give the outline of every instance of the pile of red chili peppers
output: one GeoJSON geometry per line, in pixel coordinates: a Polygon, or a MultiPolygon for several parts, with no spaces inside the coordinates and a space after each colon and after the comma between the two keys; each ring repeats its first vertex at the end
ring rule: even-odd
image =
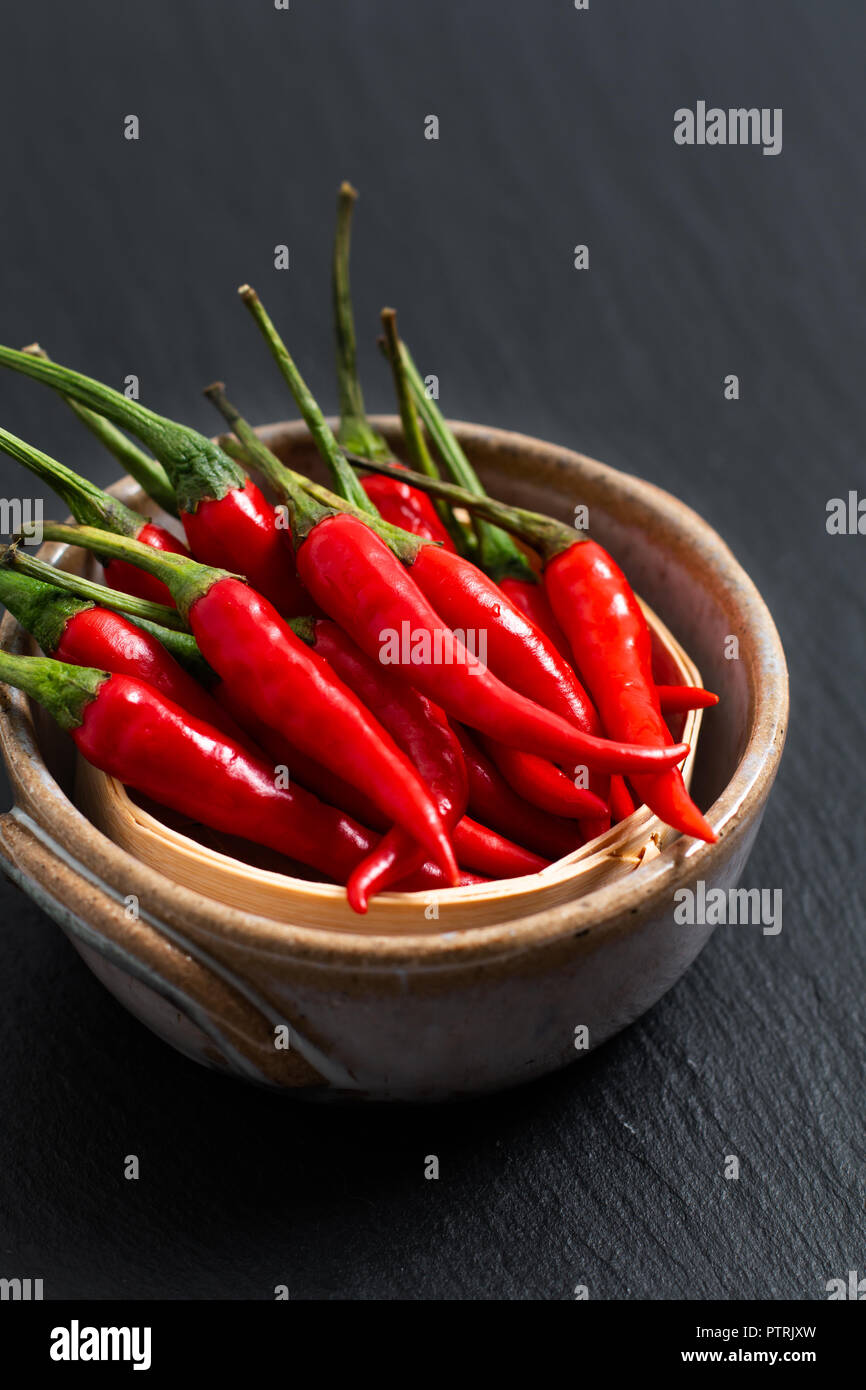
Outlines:
{"type": "Polygon", "coordinates": [[[206,392],[232,430],[217,443],[48,358],[36,344],[22,352],[0,346],[0,363],[53,387],[181,528],[182,536],[130,509],[56,460],[0,429],[0,447],[51,486],[69,507],[76,525],[46,524],[43,535],[89,549],[103,566],[104,585],[64,574],[12,544],[0,565],[0,598],[45,654],[24,658],[0,652],[0,677],[45,705],[90,761],[140,793],[207,826],[270,847],[319,876],[344,884],[356,912],[385,890],[428,891],[536,873],[600,835],[644,803],[677,831],[710,841],[716,838],[677,770],[689,750],[673,738],[667,722],[717,701],[702,689],[658,684],[650,628],[622,570],[588,534],[488,498],[398,336],[394,311],[383,311],[384,340],[402,420],[405,458],[399,461],[367,418],[358,377],[348,269],[354,190],[342,185],[332,268],[341,426],[333,434],[254,290],[240,290],[329,470],[330,490],[293,471],[268,450],[216,382],[206,392]]]}

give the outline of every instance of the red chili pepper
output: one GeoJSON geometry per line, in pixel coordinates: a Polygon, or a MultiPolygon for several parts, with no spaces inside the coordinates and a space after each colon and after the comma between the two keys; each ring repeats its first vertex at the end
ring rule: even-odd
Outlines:
{"type": "Polygon", "coordinates": [[[572,659],[570,648],[552,612],[542,584],[536,580],[531,581],[506,577],[499,581],[500,587],[516,607],[539,628],[556,648],[565,661],[570,664],[572,659]]]}
{"type": "Polygon", "coordinates": [[[220,705],[187,674],[156,638],[119,615],[104,609],[93,607],[70,618],[56,647],[47,652],[62,661],[82,666],[97,666],[113,673],[133,676],[147,683],[193,715],[213,725],[231,738],[243,742],[245,737],[236,723],[220,705]]]}
{"type": "MultiPolygon", "coordinates": [[[[234,719],[175,659],[158,638],[120,614],[4,565],[0,570],[0,600],[46,654],[76,666],[93,667],[142,680],[193,715],[215,726],[229,737],[241,742],[249,742],[234,719]]],[[[40,562],[27,559],[23,562],[41,569],[40,562]]]]}
{"type": "MultiPolygon", "coordinates": [[[[371,898],[416,870],[418,858],[423,859],[423,850],[418,849],[416,841],[401,827],[392,827],[378,844],[356,867],[347,883],[347,896],[350,906],[359,914],[366,913],[371,898]]],[[[453,834],[453,826],[449,826],[449,831],[453,834]]]]}
{"type": "MultiPolygon", "coordinates": [[[[439,809],[445,823],[450,825],[457,858],[464,868],[497,878],[518,876],[537,871],[549,862],[464,815],[454,826],[453,815],[446,815],[449,793],[453,796],[455,809],[466,802],[466,773],[461,753],[459,764],[453,755],[455,738],[440,711],[402,682],[389,682],[387,673],[363,654],[334,623],[319,621],[310,624],[310,636],[320,654],[326,655],[343,680],[363,698],[407,753],[414,749],[413,763],[433,788],[440,787],[439,809]]],[[[289,747],[274,730],[252,718],[239,699],[230,696],[223,683],[218,698],[225,699],[238,722],[308,789],[376,830],[388,828],[380,811],[366,796],[310,758],[289,747]]],[[[399,886],[415,869],[419,856],[415,841],[398,829],[392,830],[354,871],[350,903],[356,911],[365,912],[370,898],[391,886],[399,886]]],[[[480,881],[469,875],[463,881],[480,881]]]]}
{"type": "Polygon", "coordinates": [[[574,723],[577,728],[598,737],[602,729],[592,704],[573,670],[535,624],[506,596],[501,587],[469,560],[428,544],[421,544],[409,568],[411,576],[437,613],[453,629],[486,637],[486,661],[492,671],[515,690],[574,723]]]}
{"type": "MultiPolygon", "coordinates": [[[[157,802],[214,829],[265,845],[343,882],[361,857],[372,849],[376,837],[348,817],[298,787],[277,788],[271,767],[204,721],[192,715],[140,680],[90,668],[72,666],[42,657],[18,657],[0,651],[0,679],[21,688],[46,707],[73,738],[81,753],[95,766],[157,802]]],[[[419,876],[429,886],[442,886],[442,875],[426,872],[419,876]]]]}
{"type": "MultiPolygon", "coordinates": [[[[451,485],[411,474],[412,483],[458,503],[523,537],[544,559],[544,584],[554,615],[571,645],[577,669],[593,697],[605,729],[617,739],[636,739],[646,747],[661,746],[670,736],[661,712],[652,673],[652,647],[649,629],[625,575],[603,548],[587,536],[538,513],[510,507],[451,485]]],[[[654,775],[628,774],[636,792],[662,820],[682,832],[711,843],[718,837],[690,797],[678,769],[672,768],[654,775]]],[[[369,465],[388,473],[387,464],[369,465]]]]}
{"type": "MultiPolygon", "coordinates": [[[[166,529],[131,510],[116,498],[80,476],[63,464],[29,445],[7,431],[0,429],[0,448],[49,485],[66,502],[76,521],[134,539],[157,550],[188,555],[186,547],[166,529]]],[[[153,577],[123,562],[109,560],[104,567],[106,580],[112,587],[151,601],[173,606],[172,598],[165,586],[153,577]]],[[[52,365],[22,353],[24,360],[41,366],[52,365]]]]}
{"type": "Polygon", "coordinates": [[[384,520],[422,539],[439,544],[446,550],[454,553],[455,547],[453,541],[437,515],[428,498],[417,490],[395,480],[368,476],[361,480],[364,491],[374,504],[384,520]]]}
{"type": "Polygon", "coordinates": [[[550,861],[505,838],[474,820],[464,816],[453,830],[454,844],[459,860],[493,879],[518,877],[539,872],[548,865],[550,861]]]}
{"type": "Polygon", "coordinates": [[[657,685],[656,690],[662,714],[681,713],[713,707],[719,703],[719,696],[700,687],[682,685],[657,685]]]}
{"type": "MultiPolygon", "coordinates": [[[[105,579],[108,585],[121,591],[151,601],[173,606],[173,602],[165,586],[152,577],[121,561],[109,561],[104,568],[105,579]]],[[[135,534],[129,533],[133,539],[156,550],[184,555],[190,555],[187,547],[163,527],[151,522],[145,522],[135,534]]]]}
{"type": "MultiPolygon", "coordinates": [[[[468,793],[465,768],[460,746],[442,711],[404,681],[365,654],[335,623],[323,619],[295,625],[304,637],[385,728],[414,767],[433,796],[443,823],[450,831],[464,813],[468,793]]],[[[369,898],[410,873],[424,853],[403,827],[398,826],[389,831],[373,853],[356,868],[347,887],[350,904],[358,911],[365,912],[369,898]]]]}
{"type": "Polygon", "coordinates": [[[498,829],[501,833],[522,846],[528,846],[550,860],[557,860],[568,855],[580,846],[582,839],[573,821],[555,817],[530,806],[515,793],[492,762],[481,750],[466,730],[458,725],[455,730],[463,752],[469,783],[469,808],[475,818],[498,829]]]}
{"type": "Polygon", "coordinates": [[[212,688],[213,696],[250,738],[270,755],[278,766],[285,766],[294,780],[329,804],[346,812],[363,824],[384,834],[391,827],[391,820],[366,793],[323,765],[319,760],[290,743],[284,735],[263,721],[251,708],[248,700],[224,681],[218,680],[212,688]]]}
{"type": "MultiPolygon", "coordinates": [[[[603,772],[627,765],[615,762],[609,745],[605,753],[595,712],[571,669],[544,636],[481,571],[460,557],[374,521],[357,506],[358,483],[317,405],[254,291],[245,285],[239,292],[259,325],[322,454],[348,501],[337,515],[333,506],[314,514],[308,497],[306,517],[298,519],[297,483],[284,468],[279,481],[293,508],[293,528],[300,575],[321,606],[357,637],[355,619],[348,625],[345,604],[329,607],[320,587],[325,531],[332,542],[329,526],[339,529],[344,541],[351,527],[353,507],[361,521],[384,535],[394,552],[413,572],[412,576],[447,625],[488,638],[492,670],[504,676],[507,666],[509,684],[535,704],[525,709],[521,736],[483,726],[503,742],[516,744],[555,760],[582,757],[592,772],[603,772]],[[579,755],[558,745],[558,754],[524,741],[542,733],[526,729],[527,717],[538,722],[544,704],[585,732],[579,755]],[[310,559],[310,548],[316,548],[318,564],[310,559]]],[[[429,626],[434,613],[418,606],[418,594],[403,586],[403,618],[408,618],[413,603],[415,616],[422,618],[421,635],[453,638],[441,624],[429,626]]],[[[246,445],[252,434],[224,396],[215,403],[246,445]]],[[[412,682],[458,717],[472,723],[464,705],[452,709],[439,689],[425,685],[416,672],[412,682]]],[[[369,655],[379,656],[383,628],[378,624],[378,636],[367,630],[357,640],[369,655]]],[[[363,590],[370,587],[356,562],[354,577],[363,590]]],[[[352,408],[352,425],[364,424],[362,408],[352,408]]],[[[386,466],[394,478],[400,478],[405,469],[386,466]]],[[[361,557],[362,542],[356,538],[355,561],[361,557]]],[[[488,705],[491,694],[490,673],[486,672],[488,705]]],[[[332,603],[338,598],[333,584],[328,591],[332,603]]],[[[374,442],[366,446],[368,455],[378,452],[374,442]]],[[[367,568],[376,563],[373,554],[366,556],[367,568]]],[[[392,312],[385,325],[395,332],[392,312]]],[[[522,575],[527,568],[524,558],[519,557],[522,575]]],[[[366,506],[368,500],[361,488],[360,496],[366,506]]],[[[423,662],[425,679],[430,662],[423,662]]],[[[682,760],[677,751],[670,762],[682,760]]],[[[508,693],[504,684],[496,693],[508,693]]],[[[392,613],[401,606],[390,603],[392,613]]],[[[458,674],[451,684],[462,682],[458,674]]]]}
{"type": "Polygon", "coordinates": [[[135,542],[86,528],[47,524],[42,528],[46,539],[62,540],[134,562],[162,579],[170,587],[181,615],[187,619],[204,658],[265,722],[283,733],[286,738],[368,793],[386,813],[429,849],[453,883],[458,875],[453,850],[432,798],[405,757],[377,722],[320,657],[305,647],[266,599],[235,578],[182,557],[160,556],[135,542]]]}
{"type": "MultiPolygon", "coordinates": [[[[589,539],[572,544],[549,560],[544,571],[546,587],[553,611],[570,641],[580,671],[592,691],[605,728],[618,737],[639,740],[644,746],[663,746],[669,739],[652,676],[650,636],[646,621],[624,574],[602,547],[589,539]]],[[[711,842],[718,838],[690,797],[679,771],[673,768],[658,776],[629,775],[636,792],[663,821],[684,833],[711,842]]]]}
{"type": "Polygon", "coordinates": [[[72,733],[79,750],[96,766],[153,799],[213,828],[271,847],[344,883],[360,856],[372,848],[373,836],[364,828],[297,787],[277,788],[272,767],[137,679],[112,675],[100,689],[96,700],[84,711],[83,724],[72,733]]]}
{"type": "Polygon", "coordinates": [[[612,824],[617,824],[635,812],[636,806],[624,778],[620,776],[611,777],[610,790],[610,807],[612,824]]]}
{"type": "Polygon", "coordinates": [[[606,803],[593,792],[578,786],[551,762],[484,738],[482,743],[490,757],[514,791],[526,801],[552,814],[574,819],[609,820],[609,809],[606,803]]]}
{"type": "Polygon", "coordinates": [[[297,579],[290,533],[255,483],[248,477],[221,496],[200,500],[194,510],[181,510],[181,518],[193,555],[207,565],[242,572],[251,586],[268,599],[281,615],[289,617],[310,611],[311,599],[297,579]]]}
{"type": "MultiPolygon", "coordinates": [[[[515,690],[596,738],[603,736],[601,722],[592,703],[571,666],[540,629],[509,599],[504,590],[470,561],[424,545],[411,567],[411,574],[438,614],[451,628],[464,632],[479,624],[486,637],[486,659],[493,673],[515,690]]],[[[514,749],[507,765],[520,782],[519,788],[502,765],[498,764],[512,785],[534,804],[561,815],[565,804],[579,805],[581,796],[569,797],[569,788],[578,789],[546,759],[533,757],[531,753],[514,749]],[[533,793],[532,771],[538,779],[533,793]]],[[[589,839],[609,828],[608,781],[595,772],[590,777],[583,830],[589,839]]]]}
{"type": "Polygon", "coordinates": [[[298,572],[316,601],[350,633],[367,654],[388,664],[387,642],[398,657],[394,667],[451,716],[506,743],[554,760],[586,765],[599,770],[631,772],[649,757],[653,766],[669,766],[682,759],[687,751],[683,745],[639,750],[590,735],[502,684],[485,666],[471,660],[464,646],[435,612],[391,550],[369,527],[351,515],[328,513],[316,520],[297,550],[298,572]],[[400,647],[404,639],[410,642],[420,659],[405,659],[400,647]]]}
{"type": "Polygon", "coordinates": [[[281,527],[274,509],[241,467],[221,449],[199,433],[159,415],[99,382],[63,366],[0,346],[0,363],[45,383],[133,433],[146,444],[164,466],[175,489],[179,514],[190,544],[204,562],[239,571],[282,612],[290,614],[309,611],[309,599],[297,585],[288,531],[281,527]]]}

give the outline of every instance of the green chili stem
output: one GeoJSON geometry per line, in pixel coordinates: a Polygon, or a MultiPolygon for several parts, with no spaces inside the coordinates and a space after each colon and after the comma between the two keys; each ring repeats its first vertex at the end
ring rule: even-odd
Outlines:
{"type": "Polygon", "coordinates": [[[340,423],[337,439],[343,447],[371,459],[392,457],[386,440],[368,423],[358,372],[356,340],[349,273],[352,216],[357,193],[348,182],[343,182],[338,193],[336,228],[333,253],[332,288],[340,414],[340,423]]]}
{"type": "MultiPolygon", "coordinates": [[[[337,354],[337,370],[340,405],[340,424],[337,437],[341,447],[370,460],[388,460],[393,458],[393,453],[385,438],[371,426],[366,414],[358,373],[356,339],[350,287],[349,269],[353,210],[358,195],[349,183],[344,182],[339,190],[333,258],[332,285],[337,354]]],[[[411,397],[397,382],[397,388],[403,425],[411,460],[418,468],[434,477],[439,476],[419,428],[411,397]]],[[[445,503],[437,498],[435,505],[436,511],[459,551],[465,554],[475,548],[475,532],[459,523],[445,503]]],[[[376,512],[375,504],[368,501],[367,509],[376,512]]]]}
{"type": "Polygon", "coordinates": [[[54,459],[4,429],[0,429],[0,448],[50,486],[66,503],[76,520],[134,538],[146,523],[146,519],[109,494],[54,459]]]}
{"type": "Polygon", "coordinates": [[[224,451],[247,467],[260,472],[282,501],[286,500],[296,486],[331,510],[353,515],[369,523],[369,516],[321,485],[285,465],[263,442],[246,420],[226,401],[230,414],[223,411],[209,387],[206,393],[222,411],[226,420],[232,422],[237,435],[220,435],[219,442],[224,451]]]}
{"type": "MultiPolygon", "coordinates": [[[[302,477],[286,467],[262,442],[226,396],[223,382],[214,382],[203,393],[216,407],[240,440],[247,455],[263,475],[288,509],[293,541],[298,546],[310,531],[334,509],[330,500],[323,503],[315,499],[302,477]]],[[[329,500],[333,496],[325,491],[329,500]]]]}
{"type": "Polygon", "coordinates": [[[334,511],[340,511],[369,520],[368,516],[321,485],[289,468],[266,446],[253,429],[238,413],[233,418],[237,435],[219,435],[220,447],[230,456],[247,468],[261,473],[282,501],[286,500],[290,483],[296,485],[334,511]]]}
{"type": "Polygon", "coordinates": [[[135,540],[109,533],[87,526],[71,526],[47,521],[42,528],[44,538],[79,546],[100,556],[127,561],[159,579],[167,586],[183,619],[187,619],[189,611],[197,599],[201,597],[218,581],[227,578],[244,578],[227,571],[202,565],[186,556],[167,551],[158,551],[135,540]]]}
{"type": "Polygon", "coordinates": [[[492,522],[527,542],[548,561],[577,542],[589,539],[588,533],[569,526],[545,515],[499,502],[485,495],[479,496],[453,483],[431,479],[422,474],[382,462],[369,461],[351,455],[350,460],[359,468],[399,479],[433,495],[441,496],[492,522]]]}
{"type": "Polygon", "coordinates": [[[331,471],[336,491],[362,511],[374,516],[378,515],[341,450],[339,444],[255,291],[248,284],[239,288],[239,294],[259,327],[309,429],[323,458],[331,471]]]}
{"type": "Polygon", "coordinates": [[[55,651],[71,618],[94,605],[38,579],[0,564],[0,601],[26,631],[32,635],[44,653],[50,654],[55,651]]]}
{"type": "Polygon", "coordinates": [[[51,386],[63,396],[69,396],[134,434],[146,444],[165,467],[176,490],[179,511],[195,511],[200,501],[221,498],[234,488],[242,488],[246,477],[238,466],[206,438],[196,431],[160,415],[98,381],[48,360],[44,360],[4,346],[0,346],[0,363],[51,386]]]}
{"type": "Polygon", "coordinates": [[[227,437],[221,437],[220,442],[229,454],[260,470],[281,501],[287,505],[294,540],[298,545],[312,528],[328,515],[339,512],[354,516],[375,531],[404,563],[411,564],[422,542],[417,538],[356,506],[283,464],[267,447],[227,398],[222,383],[214,383],[204,391],[236,433],[237,441],[233,442],[227,437]]]}
{"type": "Polygon", "coordinates": [[[44,651],[55,649],[67,620],[77,612],[96,606],[116,612],[156,638],[187,671],[208,688],[218,677],[202,655],[191,633],[182,629],[183,620],[176,610],[129,595],[64,571],[26,555],[10,546],[0,556],[0,599],[14,614],[23,627],[35,636],[44,651]],[[8,581],[16,581],[31,588],[22,591],[18,603],[16,594],[7,589],[8,581]],[[60,602],[48,605],[49,595],[68,600],[66,611],[60,602]],[[42,616],[49,607],[47,620],[42,616]],[[42,639],[43,634],[49,642],[49,647],[42,639]]]}
{"type": "MultiPolygon", "coordinates": [[[[87,428],[112,454],[154,502],[170,515],[178,517],[177,500],[173,487],[165,470],[159,462],[142,451],[119,429],[103,416],[89,408],[80,404],[70,396],[63,396],[64,401],[87,428]]],[[[50,362],[49,355],[37,342],[22,349],[27,354],[50,362]]]]}
{"type": "Polygon", "coordinates": [[[400,350],[401,344],[397,328],[397,315],[395,309],[386,307],[381,310],[380,317],[385,335],[386,355],[391,366],[408,458],[416,471],[421,472],[432,478],[437,478],[441,476],[429,451],[422,429],[400,350]]]}
{"type": "MultiPolygon", "coordinates": [[[[383,308],[380,315],[384,330],[386,355],[391,366],[408,457],[416,470],[434,479],[441,476],[426,443],[403,359],[397,325],[396,311],[391,308],[383,308]]],[[[474,533],[456,517],[448,503],[437,497],[435,504],[437,512],[460,553],[470,553],[477,548],[474,533]]]]}
{"type": "Polygon", "coordinates": [[[120,612],[131,618],[180,631],[185,629],[184,621],[176,609],[135,596],[119,592],[97,582],[61,569],[42,561],[11,545],[0,554],[0,565],[67,592],[85,601],[120,612]]]}
{"type": "Polygon", "coordinates": [[[110,678],[108,673],[91,668],[75,666],[45,657],[19,656],[0,650],[0,680],[21,690],[42,705],[65,730],[73,730],[83,722],[85,710],[96,696],[101,685],[110,678]]]}
{"type": "MultiPolygon", "coordinates": [[[[421,376],[405,343],[399,340],[400,361],[412,395],[426,427],[452,480],[473,494],[484,497],[485,491],[475,471],[435,402],[428,396],[421,376]]],[[[508,577],[536,582],[536,577],[528,561],[509,534],[476,513],[476,528],[479,544],[479,564],[496,580],[508,577]]]]}

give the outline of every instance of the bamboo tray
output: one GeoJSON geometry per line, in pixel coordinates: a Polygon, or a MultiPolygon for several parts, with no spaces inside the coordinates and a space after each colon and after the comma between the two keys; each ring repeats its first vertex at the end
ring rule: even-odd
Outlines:
{"type": "MultiPolygon", "coordinates": [[[[488,925],[502,919],[504,907],[509,914],[546,909],[584,895],[619,878],[640,871],[676,834],[643,805],[618,825],[537,874],[470,887],[410,894],[388,893],[375,898],[366,917],[360,917],[349,908],[342,888],[309,879],[303,866],[240,839],[220,835],[131,795],[121,783],[77,758],[75,796],[79,808],[113,842],[172,881],[219,903],[281,922],[345,931],[393,934],[446,932],[488,925]]],[[[700,673],[692,660],[649,606],[641,603],[653,635],[655,674],[660,683],[701,685],[700,673]]],[[[701,710],[672,719],[672,732],[691,746],[682,771],[689,785],[701,726],[701,710]]]]}

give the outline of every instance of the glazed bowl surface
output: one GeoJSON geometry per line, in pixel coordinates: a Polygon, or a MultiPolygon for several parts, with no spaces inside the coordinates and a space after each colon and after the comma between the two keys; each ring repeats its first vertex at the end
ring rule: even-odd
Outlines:
{"type": "MultiPolygon", "coordinates": [[[[693,772],[692,791],[720,838],[713,846],[675,836],[604,884],[582,894],[565,879],[556,894],[493,892],[482,915],[465,927],[451,905],[439,930],[436,905],[417,894],[418,931],[404,916],[398,927],[374,911],[363,931],[312,924],[296,912],[288,923],[222,903],[171,880],[112,841],[75,805],[75,749],[20,693],[1,688],[0,737],[16,804],[0,821],[0,851],[6,872],[56,920],[93,971],[130,1011],[185,1055],[240,1077],[314,1098],[445,1099],[495,1090],[545,1074],[579,1058],[650,1008],[684,973],[713,931],[711,924],[678,922],[683,895],[736,887],[754,840],[781,757],[788,712],[787,671],[778,633],[757,589],[719,536],[692,510],[657,487],[564,448],[501,430],[454,422],[453,428],[490,492],[506,500],[571,520],[577,504],[588,505],[591,531],[613,554],[722,700],[704,721],[693,772]]],[[[292,465],[321,477],[305,427],[292,421],[261,428],[266,443],[292,465]]],[[[0,640],[9,650],[29,650],[27,637],[6,614],[0,640]]],[[[68,569],[84,564],[80,553],[50,545],[45,555],[68,569]]],[[[112,490],[134,507],[144,502],[134,483],[126,478],[112,490]]],[[[398,447],[399,421],[381,416],[373,422],[398,447]]]]}

